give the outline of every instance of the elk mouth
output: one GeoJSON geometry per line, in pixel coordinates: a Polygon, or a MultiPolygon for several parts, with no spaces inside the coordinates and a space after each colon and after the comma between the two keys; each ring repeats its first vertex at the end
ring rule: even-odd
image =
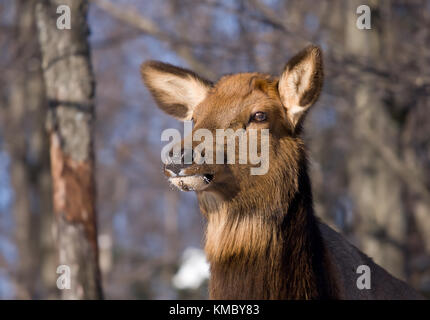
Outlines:
{"type": "Polygon", "coordinates": [[[208,174],[181,175],[169,176],[169,182],[177,188],[182,191],[202,191],[206,189],[211,183],[214,177],[213,174],[206,173],[208,174]]]}
{"type": "Polygon", "coordinates": [[[214,176],[212,175],[214,174],[205,174],[204,173],[203,178],[208,185],[211,181],[212,181],[214,176]]]}

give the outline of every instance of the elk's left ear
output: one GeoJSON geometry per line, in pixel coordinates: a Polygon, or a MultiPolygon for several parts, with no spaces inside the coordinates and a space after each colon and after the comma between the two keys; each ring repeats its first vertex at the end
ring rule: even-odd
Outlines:
{"type": "Polygon", "coordinates": [[[287,63],[279,80],[278,89],[282,103],[287,110],[288,116],[295,128],[300,123],[307,110],[317,99],[321,91],[323,80],[322,53],[319,47],[311,45],[309,46],[292,58],[287,63]]]}

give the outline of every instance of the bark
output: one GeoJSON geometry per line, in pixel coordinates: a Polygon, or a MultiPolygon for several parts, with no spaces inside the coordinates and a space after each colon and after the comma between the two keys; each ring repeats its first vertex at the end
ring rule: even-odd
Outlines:
{"type": "Polygon", "coordinates": [[[98,252],[96,218],[96,202],[93,141],[94,109],[94,96],[95,86],[90,57],[90,49],[87,37],[89,33],[87,21],[88,1],[68,0],[51,0],[38,3],[36,9],[38,36],[42,53],[42,63],[50,112],[48,124],[50,143],[51,170],[53,185],[53,201],[56,220],[56,232],[60,264],[69,266],[71,274],[71,290],[62,290],[62,298],[67,299],[102,299],[101,277],[98,259],[98,252]],[[71,29],[59,30],[56,26],[57,17],[56,10],[59,5],[66,5],[70,7],[71,15],[71,29]]]}

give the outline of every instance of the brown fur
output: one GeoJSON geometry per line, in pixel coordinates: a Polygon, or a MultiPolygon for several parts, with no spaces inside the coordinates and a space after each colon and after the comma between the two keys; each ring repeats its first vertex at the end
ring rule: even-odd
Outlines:
{"type": "MultiPolygon", "coordinates": [[[[314,46],[310,46],[291,59],[287,64],[279,78],[259,73],[243,73],[224,76],[214,85],[191,72],[155,62],[145,63],[142,68],[142,76],[161,109],[178,118],[192,118],[195,124],[193,130],[204,128],[213,132],[217,129],[270,129],[269,151],[270,163],[269,171],[263,175],[250,175],[250,165],[226,164],[221,165],[195,164],[183,167],[190,176],[213,174],[213,179],[206,189],[196,190],[201,211],[207,219],[205,252],[211,265],[210,297],[216,299],[329,299],[362,297],[362,292],[355,294],[358,289],[351,282],[351,269],[359,267],[356,263],[364,256],[351,246],[351,256],[360,257],[354,260],[339,256],[331,241],[346,243],[324,225],[320,224],[315,217],[312,205],[312,192],[307,170],[307,162],[304,144],[300,136],[301,126],[305,114],[320,94],[323,76],[321,50],[314,46]],[[261,122],[251,121],[254,112],[265,112],[268,120],[261,122]],[[190,91],[185,90],[191,102],[187,105],[182,93],[184,88],[196,88],[196,96],[190,91]],[[174,111],[176,87],[181,103],[181,112],[174,111]],[[338,269],[344,265],[348,270],[338,269]],[[191,78],[192,83],[183,83],[191,78]],[[174,91],[171,85],[172,81],[175,85],[174,91]]],[[[367,296],[379,296],[371,292],[367,296]]],[[[384,272],[379,275],[391,277],[384,272]]]]}

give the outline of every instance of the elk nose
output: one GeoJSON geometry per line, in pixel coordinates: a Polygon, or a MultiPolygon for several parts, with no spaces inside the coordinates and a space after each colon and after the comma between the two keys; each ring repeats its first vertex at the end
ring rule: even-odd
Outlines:
{"type": "Polygon", "coordinates": [[[194,151],[193,153],[191,149],[190,151],[191,153],[191,157],[185,157],[186,153],[182,149],[180,155],[178,155],[170,157],[170,159],[169,163],[165,165],[165,171],[167,175],[172,176],[182,175],[181,170],[185,169],[190,166],[194,160],[194,151]]]}

